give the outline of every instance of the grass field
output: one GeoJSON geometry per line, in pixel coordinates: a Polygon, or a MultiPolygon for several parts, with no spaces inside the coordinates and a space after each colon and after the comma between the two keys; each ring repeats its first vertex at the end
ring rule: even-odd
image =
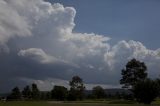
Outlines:
{"type": "MultiPolygon", "coordinates": [[[[13,101],[15,102],[11,101],[13,102],[0,102],[0,106],[147,106],[149,105],[140,104],[134,103],[136,102],[121,101],[90,101],[74,102],[53,102],[52,101],[46,102],[48,101],[41,102],[43,101],[39,102],[41,101],[36,102],[30,101],[13,101]]],[[[155,103],[154,101],[152,105],[149,106],[160,106],[160,101],[155,101],[155,103]]]]}

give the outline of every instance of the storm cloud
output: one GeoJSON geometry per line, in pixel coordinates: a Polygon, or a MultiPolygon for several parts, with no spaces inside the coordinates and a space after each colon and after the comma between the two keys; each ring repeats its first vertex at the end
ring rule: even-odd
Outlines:
{"type": "Polygon", "coordinates": [[[84,79],[85,83],[92,84],[99,84],[109,86],[119,86],[119,82],[121,70],[123,68],[127,61],[133,58],[136,58],[142,61],[145,61],[148,66],[149,75],[152,77],[157,77],[158,69],[160,69],[159,62],[160,64],[160,49],[154,50],[147,49],[141,42],[131,40],[129,41],[120,41],[114,45],[110,45],[111,38],[104,35],[100,35],[93,33],[79,33],[73,31],[75,26],[74,19],[76,15],[76,10],[72,7],[65,7],[61,4],[57,3],[52,4],[48,2],[41,0],[1,0],[0,3],[0,72],[1,70],[0,79],[1,86],[0,91],[7,91],[15,85],[23,86],[25,84],[36,82],[40,86],[42,90],[46,90],[45,85],[49,86],[49,87],[55,84],[67,85],[66,81],[70,80],[73,75],[78,75],[84,79]],[[58,83],[56,83],[58,79],[58,83]]]}

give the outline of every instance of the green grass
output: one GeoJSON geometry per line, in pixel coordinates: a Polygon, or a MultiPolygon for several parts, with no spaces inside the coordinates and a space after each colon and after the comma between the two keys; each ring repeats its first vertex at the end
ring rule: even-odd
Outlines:
{"type": "MultiPolygon", "coordinates": [[[[32,101],[20,101],[0,102],[0,106],[147,106],[149,105],[137,104],[136,102],[132,101],[115,100],[99,101],[87,100],[89,101],[85,101],[69,102],[56,102],[48,101],[50,102],[44,101],[45,102],[41,101],[34,102],[32,101]]],[[[153,104],[148,106],[160,106],[160,100],[156,100],[158,101],[153,102],[153,104]]]]}
{"type": "Polygon", "coordinates": [[[11,101],[13,102],[9,101],[11,102],[0,102],[0,106],[51,106],[46,104],[48,103],[44,102],[31,102],[25,101],[27,102],[18,101],[20,102],[16,101],[11,101]]]}

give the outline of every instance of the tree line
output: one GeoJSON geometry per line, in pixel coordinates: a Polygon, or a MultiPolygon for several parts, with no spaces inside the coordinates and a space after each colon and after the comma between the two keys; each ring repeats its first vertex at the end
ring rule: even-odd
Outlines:
{"type": "Polygon", "coordinates": [[[22,91],[17,87],[13,88],[10,94],[9,96],[8,94],[7,100],[52,100],[50,99],[55,100],[60,100],[58,101],[67,100],[82,100],[84,95],[84,91],[85,87],[82,80],[79,76],[74,76],[70,82],[70,89],[69,91],[66,87],[62,86],[59,86],[55,85],[51,91],[40,91],[38,87],[37,88],[37,84],[33,83],[31,86],[27,85],[28,86],[24,87],[22,91]]]}
{"type": "Polygon", "coordinates": [[[120,79],[120,83],[124,89],[125,89],[131,92],[127,94],[125,93],[121,93],[117,92],[114,96],[110,94],[107,94],[105,90],[100,86],[94,86],[90,94],[86,94],[88,93],[86,92],[83,80],[79,76],[75,76],[71,78],[73,79],[69,82],[70,87],[69,91],[66,87],[62,86],[59,86],[55,85],[52,90],[47,92],[43,92],[38,89],[37,85],[33,83],[32,85],[24,87],[22,91],[17,87],[13,88],[10,94],[7,98],[7,100],[53,100],[62,101],[66,100],[71,101],[87,99],[104,99],[109,98],[124,99],[128,99],[135,100],[140,103],[149,104],[153,101],[159,96],[160,96],[160,79],[156,78],[158,79],[153,80],[148,77],[147,71],[147,67],[145,64],[145,63],[135,59],[129,60],[125,67],[121,72],[122,78],[120,79]]]}
{"type": "Polygon", "coordinates": [[[11,101],[20,100],[48,100],[65,101],[72,101],[88,99],[100,99],[113,98],[117,98],[117,99],[125,97],[128,94],[122,93],[124,94],[119,94],[118,92],[114,95],[108,94],[106,93],[104,88],[100,86],[96,86],[91,90],[90,91],[92,92],[88,92],[85,88],[83,81],[79,76],[74,76],[70,82],[69,83],[70,87],[69,91],[66,87],[62,86],[55,85],[51,91],[40,91],[38,87],[35,83],[31,84],[30,86],[28,85],[23,88],[23,90],[21,90],[17,87],[16,87],[12,89],[10,94],[8,95],[7,100],[11,101]]]}

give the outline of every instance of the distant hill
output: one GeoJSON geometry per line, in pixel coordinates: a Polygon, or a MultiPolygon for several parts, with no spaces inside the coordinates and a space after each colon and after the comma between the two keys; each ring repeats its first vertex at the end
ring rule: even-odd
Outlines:
{"type": "MultiPolygon", "coordinates": [[[[126,94],[131,94],[131,91],[125,89],[117,88],[113,88],[109,89],[105,89],[106,94],[115,95],[116,93],[123,94],[123,93],[126,94]]],[[[85,92],[87,95],[92,93],[92,90],[86,90],[85,92]]]]}
{"type": "Polygon", "coordinates": [[[120,89],[117,88],[113,88],[115,89],[105,89],[105,92],[108,94],[115,95],[117,93],[123,94],[121,93],[130,94],[131,92],[131,91],[124,89],[118,88],[120,89]]]}

